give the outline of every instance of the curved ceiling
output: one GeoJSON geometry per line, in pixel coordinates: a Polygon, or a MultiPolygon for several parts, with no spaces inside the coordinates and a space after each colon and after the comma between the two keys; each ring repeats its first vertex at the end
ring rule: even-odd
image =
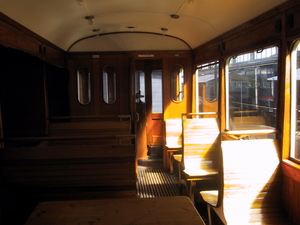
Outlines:
{"type": "Polygon", "coordinates": [[[77,51],[131,51],[154,50],[186,50],[195,48],[216,37],[289,0],[25,0],[0,0],[0,6],[1,12],[64,50],[72,52],[77,51]],[[91,26],[85,17],[93,15],[91,26]],[[172,18],[171,15],[176,15],[180,18],[172,18]]]}

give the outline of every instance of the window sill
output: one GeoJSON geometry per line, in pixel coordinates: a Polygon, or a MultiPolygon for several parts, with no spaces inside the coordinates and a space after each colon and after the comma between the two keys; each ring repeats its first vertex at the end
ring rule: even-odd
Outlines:
{"type": "Polygon", "coordinates": [[[299,183],[300,183],[300,165],[290,160],[286,159],[284,159],[282,165],[282,171],[284,175],[294,180],[299,183]]]}

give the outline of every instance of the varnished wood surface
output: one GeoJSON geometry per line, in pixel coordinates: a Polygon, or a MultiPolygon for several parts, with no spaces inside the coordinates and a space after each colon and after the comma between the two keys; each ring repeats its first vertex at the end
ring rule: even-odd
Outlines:
{"type": "MultiPolygon", "coordinates": [[[[181,175],[181,183],[189,190],[189,194],[190,198],[194,201],[194,193],[197,181],[206,180],[212,180],[216,179],[218,172],[218,157],[221,147],[221,138],[219,126],[219,118],[197,118],[187,119],[183,118],[183,139],[182,143],[183,147],[183,152],[181,166],[182,170],[181,175]]],[[[213,112],[212,115],[216,115],[213,112]]]]}
{"type": "Polygon", "coordinates": [[[235,141],[224,141],[222,144],[222,168],[220,172],[223,176],[220,176],[221,187],[219,191],[204,191],[200,192],[202,197],[217,214],[225,224],[269,224],[286,225],[291,224],[284,213],[281,196],[282,192],[282,176],[280,170],[280,166],[278,146],[276,140],[268,139],[261,139],[259,140],[235,141]]]}
{"type": "Polygon", "coordinates": [[[184,196],[176,196],[174,197],[148,198],[137,198],[92,200],[74,201],[46,202],[40,203],[35,209],[27,221],[25,225],[72,225],[77,224],[86,225],[90,224],[97,225],[122,225],[133,224],[137,225],[156,224],[166,224],[171,225],[176,224],[185,225],[205,225],[205,224],[190,200],[184,196]]]}
{"type": "Polygon", "coordinates": [[[2,148],[0,156],[0,170],[3,180],[4,185],[11,186],[19,193],[24,193],[24,196],[32,201],[35,199],[39,201],[69,199],[76,199],[84,197],[98,198],[103,195],[107,196],[126,195],[135,196],[136,180],[135,149],[134,145],[122,146],[80,145],[76,146],[71,146],[22,147],[2,148]]]}
{"type": "Polygon", "coordinates": [[[174,171],[173,164],[174,162],[173,157],[174,153],[179,155],[182,156],[182,120],[178,118],[174,119],[166,119],[165,122],[165,143],[164,147],[166,156],[167,154],[167,159],[171,175],[174,171]]]}

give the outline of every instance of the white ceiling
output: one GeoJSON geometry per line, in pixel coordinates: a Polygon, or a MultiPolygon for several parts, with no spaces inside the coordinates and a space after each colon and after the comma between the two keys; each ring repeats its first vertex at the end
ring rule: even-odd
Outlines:
{"type": "Polygon", "coordinates": [[[0,6],[1,12],[23,25],[64,50],[75,51],[127,51],[150,50],[185,50],[196,47],[234,28],[289,0],[82,0],[83,4],[79,5],[76,0],[0,0],[0,6]],[[94,15],[93,24],[89,25],[85,17],[90,15],[94,15]],[[171,19],[170,14],[178,14],[180,19],[171,19]],[[100,29],[97,37],[86,38],[98,34],[93,29],[100,29]],[[169,30],[164,32],[160,28],[166,28],[169,30]]]}

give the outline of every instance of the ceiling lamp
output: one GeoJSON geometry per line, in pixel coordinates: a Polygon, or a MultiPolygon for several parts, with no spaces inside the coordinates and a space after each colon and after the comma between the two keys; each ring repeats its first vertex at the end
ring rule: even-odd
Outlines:
{"type": "Polygon", "coordinates": [[[79,5],[83,5],[83,0],[77,0],[77,4],[79,5]]]}
{"type": "Polygon", "coordinates": [[[168,32],[168,28],[161,28],[162,32],[163,30],[163,34],[164,36],[167,30],[168,32]]]}
{"type": "Polygon", "coordinates": [[[99,33],[100,29],[93,29],[92,31],[96,33],[96,36],[99,36],[99,33]]]}
{"type": "Polygon", "coordinates": [[[85,19],[87,19],[89,25],[92,25],[93,23],[94,16],[92,15],[88,16],[86,16],[85,19]]]}
{"type": "Polygon", "coordinates": [[[175,14],[171,14],[170,17],[174,19],[179,19],[179,15],[175,14]]]}

